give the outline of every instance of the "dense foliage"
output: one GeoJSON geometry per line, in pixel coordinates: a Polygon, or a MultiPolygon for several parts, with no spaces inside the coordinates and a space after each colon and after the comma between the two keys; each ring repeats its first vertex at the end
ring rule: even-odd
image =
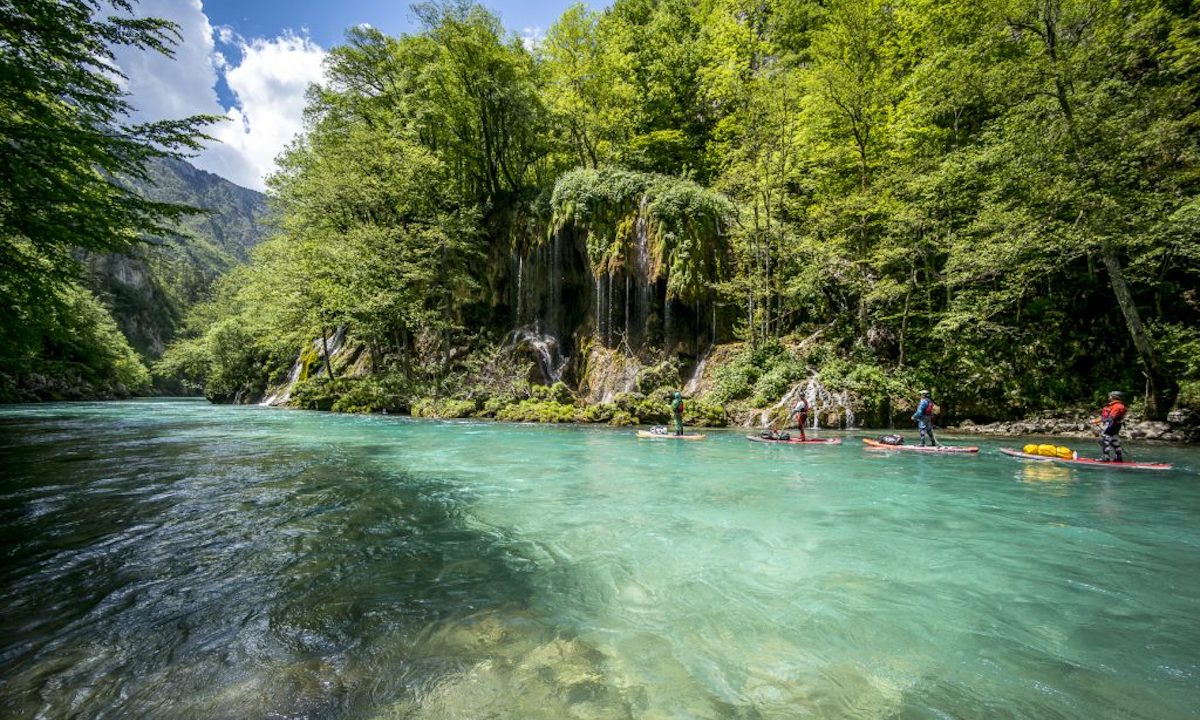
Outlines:
{"type": "MultiPolygon", "coordinates": [[[[931,386],[954,415],[999,417],[1096,398],[1115,386],[1143,395],[1146,414],[1162,417],[1182,393],[1195,403],[1200,375],[1200,241],[1198,123],[1200,37],[1194,5],[1163,0],[987,0],[976,2],[849,0],[619,0],[600,13],[571,7],[538,45],[528,47],[503,32],[493,14],[464,3],[418,6],[424,30],[397,38],[359,27],[329,56],[329,85],[313,91],[307,133],[287,154],[272,187],[283,222],[279,234],[194,322],[194,337],[176,353],[196,355],[222,398],[280,381],[299,350],[348,326],[377,378],[392,378],[412,395],[471,397],[473,349],[504,341],[520,311],[526,257],[557,233],[584,238],[584,268],[597,278],[592,301],[580,283],[579,318],[615,292],[599,276],[626,268],[636,223],[644,222],[651,256],[647,292],[665,316],[682,309],[697,323],[699,296],[712,300],[711,340],[745,342],[709,390],[724,402],[762,405],[813,377],[838,385],[879,418],[918,384],[931,386]],[[238,353],[196,353],[226,346],[219,333],[235,333],[238,353]]],[[[515,418],[559,411],[527,406],[515,418]]],[[[547,262],[573,261],[557,247],[547,262]]],[[[582,355],[585,341],[559,336],[582,355]]],[[[557,269],[554,282],[581,282],[557,269]]]]}
{"type": "Polygon", "coordinates": [[[107,312],[81,283],[80,258],[83,253],[128,251],[146,237],[168,234],[191,209],[181,205],[153,200],[133,190],[128,182],[148,180],[147,165],[152,159],[174,157],[198,147],[199,130],[211,117],[133,124],[126,121],[131,109],[121,88],[122,76],[113,61],[113,46],[131,46],[169,55],[178,35],[175,25],[163,20],[132,18],[132,3],[122,0],[24,0],[0,3],[0,167],[0,306],[5,318],[0,327],[0,400],[33,397],[77,397],[146,389],[146,371],[107,312]]]}

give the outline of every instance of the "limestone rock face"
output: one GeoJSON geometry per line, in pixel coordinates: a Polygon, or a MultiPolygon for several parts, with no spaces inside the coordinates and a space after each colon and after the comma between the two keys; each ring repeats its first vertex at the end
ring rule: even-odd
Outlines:
{"type": "Polygon", "coordinates": [[[237,264],[248,261],[250,250],[265,237],[266,198],[262,193],[235,185],[219,176],[197,169],[184,161],[160,158],[149,163],[149,182],[136,185],[137,192],[154,201],[190,205],[206,212],[182,220],[174,237],[156,238],[123,254],[89,254],[80,256],[89,269],[90,286],[106,304],[129,343],[146,359],[160,358],[191,304],[207,297],[211,281],[237,264]]]}

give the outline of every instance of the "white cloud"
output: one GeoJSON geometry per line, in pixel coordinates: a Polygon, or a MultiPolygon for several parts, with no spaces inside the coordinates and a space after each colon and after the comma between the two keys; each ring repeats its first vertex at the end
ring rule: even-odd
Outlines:
{"type": "Polygon", "coordinates": [[[540,48],[545,39],[545,31],[539,26],[523,27],[520,35],[521,41],[527,51],[534,52],[540,48]]]}
{"type": "Polygon", "coordinates": [[[257,39],[241,44],[242,60],[235,66],[228,66],[224,73],[225,81],[240,105],[227,109],[226,114],[230,121],[217,126],[212,134],[224,143],[220,150],[233,153],[235,158],[248,166],[259,181],[254,187],[262,187],[261,178],[274,169],[274,159],[302,128],[306,88],[321,79],[324,52],[306,37],[286,33],[272,40],[257,39]]]}
{"type": "Polygon", "coordinates": [[[155,120],[201,114],[223,115],[230,120],[212,126],[207,132],[219,140],[191,159],[192,163],[247,187],[263,190],[265,176],[275,169],[274,159],[302,128],[305,91],[310,83],[321,81],[324,51],[304,35],[287,32],[278,37],[245,39],[226,26],[213,29],[199,0],[143,0],[137,7],[140,15],[169,19],[178,24],[183,40],[176,46],[174,61],[156,53],[120,48],[116,51],[118,64],[128,78],[127,86],[138,120],[155,120]],[[225,44],[238,47],[241,59],[232,63],[215,48],[214,34],[225,44]],[[235,101],[232,107],[223,107],[216,90],[219,77],[224,80],[235,101]]]}

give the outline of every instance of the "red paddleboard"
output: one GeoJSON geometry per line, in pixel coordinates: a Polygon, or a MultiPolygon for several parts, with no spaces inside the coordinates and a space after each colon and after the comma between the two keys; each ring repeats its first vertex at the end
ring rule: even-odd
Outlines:
{"type": "Polygon", "coordinates": [[[979,453],[979,448],[975,446],[948,446],[944,445],[930,446],[898,445],[891,445],[867,438],[862,438],[866,449],[886,451],[906,451],[939,454],[970,453],[979,453]]]}
{"type": "Polygon", "coordinates": [[[1016,450],[1001,447],[1000,452],[1015,458],[1037,461],[1054,462],[1065,464],[1111,469],[1136,470],[1171,470],[1174,466],[1164,463],[1114,462],[1103,462],[1098,460],[1086,458],[1070,459],[1031,454],[1016,450]]]}
{"type": "Polygon", "coordinates": [[[842,444],[842,438],[812,439],[804,439],[794,438],[786,440],[782,440],[766,438],[756,435],[747,435],[746,438],[751,441],[775,444],[802,445],[838,445],[842,444]]]}

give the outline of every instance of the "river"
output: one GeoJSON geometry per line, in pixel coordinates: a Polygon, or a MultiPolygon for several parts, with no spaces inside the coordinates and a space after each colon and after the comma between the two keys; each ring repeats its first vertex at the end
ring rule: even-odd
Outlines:
{"type": "MultiPolygon", "coordinates": [[[[865,452],[850,435],[841,447],[773,447],[748,443],[738,431],[717,431],[698,444],[636,439],[629,429],[426,421],[158,400],[0,407],[0,534],[0,706],[13,718],[992,718],[1196,718],[1200,695],[1200,449],[1130,445],[1138,458],[1175,462],[1172,473],[1144,474],[1029,464],[995,452],[1017,441],[982,440],[979,456],[894,456],[865,452]]],[[[1063,442],[1091,454],[1092,443],[1063,442]]]]}

